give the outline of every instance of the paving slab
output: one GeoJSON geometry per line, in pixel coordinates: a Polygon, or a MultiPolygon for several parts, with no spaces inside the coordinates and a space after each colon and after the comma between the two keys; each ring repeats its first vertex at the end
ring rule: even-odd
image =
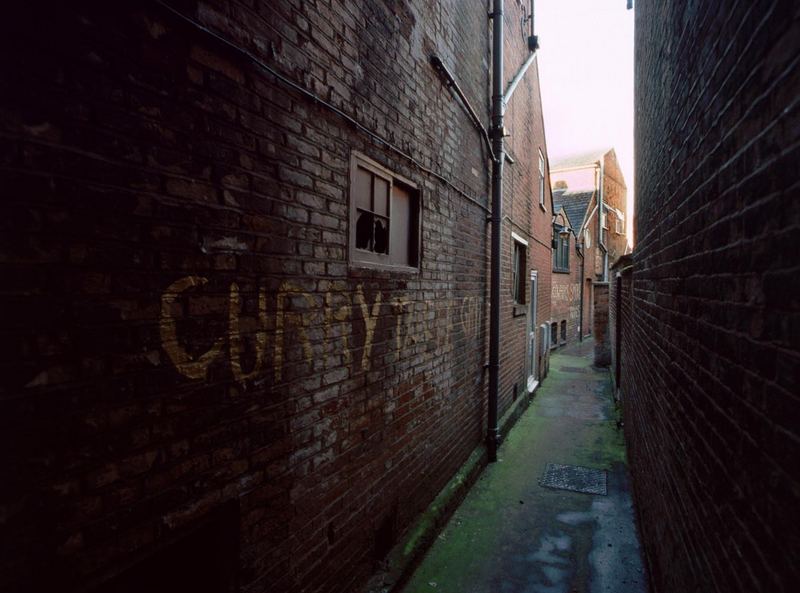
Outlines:
{"type": "Polygon", "coordinates": [[[592,369],[592,341],[587,341],[553,353],[549,374],[530,405],[499,449],[498,462],[488,466],[402,590],[406,593],[646,593],[647,587],[634,518],[622,433],[617,426],[617,416],[607,370],[592,369]],[[558,466],[571,466],[604,472],[606,495],[578,492],[540,484],[548,465],[558,471],[558,466]]]}

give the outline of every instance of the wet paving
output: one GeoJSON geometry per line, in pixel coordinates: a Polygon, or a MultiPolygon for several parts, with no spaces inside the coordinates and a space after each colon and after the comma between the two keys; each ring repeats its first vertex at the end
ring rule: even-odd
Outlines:
{"type": "Polygon", "coordinates": [[[550,373],[536,394],[532,403],[505,440],[499,452],[498,463],[488,466],[402,591],[412,593],[644,593],[647,589],[635,525],[622,433],[617,427],[617,416],[607,371],[596,370],[591,367],[592,343],[588,341],[556,352],[551,358],[550,373]],[[570,479],[582,480],[603,474],[606,494],[581,492],[562,488],[559,484],[570,486],[570,479]],[[553,484],[541,484],[549,471],[557,477],[553,484]]]}

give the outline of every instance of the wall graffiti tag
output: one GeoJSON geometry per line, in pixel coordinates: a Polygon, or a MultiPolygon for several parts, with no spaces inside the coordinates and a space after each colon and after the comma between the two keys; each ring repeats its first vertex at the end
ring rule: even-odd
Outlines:
{"type": "Polygon", "coordinates": [[[322,320],[322,333],[325,344],[335,342],[345,365],[355,364],[364,372],[371,370],[373,346],[376,342],[380,314],[389,311],[394,315],[394,346],[399,353],[410,346],[426,340],[438,348],[450,344],[453,329],[459,329],[466,339],[477,339],[482,321],[483,297],[469,296],[447,302],[416,301],[403,296],[385,302],[382,292],[378,290],[370,300],[361,284],[356,285],[354,291],[341,293],[310,293],[290,281],[283,281],[276,292],[259,285],[255,315],[244,316],[242,291],[236,281],[229,285],[226,311],[227,331],[216,338],[205,352],[193,355],[179,334],[177,309],[179,299],[192,296],[190,291],[201,289],[209,283],[208,278],[191,275],[176,280],[161,294],[160,335],[162,348],[177,371],[188,379],[205,379],[212,363],[225,356],[235,381],[245,381],[271,373],[277,383],[283,379],[287,348],[299,345],[304,360],[310,363],[316,358],[310,327],[315,316],[322,320]],[[360,360],[354,360],[352,323],[364,323],[363,343],[360,360]],[[251,343],[253,352],[249,364],[245,364],[246,343],[251,343]],[[350,323],[351,332],[337,330],[335,326],[350,323]],[[269,303],[274,301],[274,308],[270,311],[269,303]],[[318,301],[321,296],[322,302],[321,312],[318,301]],[[446,322],[436,322],[446,316],[446,322]]]}

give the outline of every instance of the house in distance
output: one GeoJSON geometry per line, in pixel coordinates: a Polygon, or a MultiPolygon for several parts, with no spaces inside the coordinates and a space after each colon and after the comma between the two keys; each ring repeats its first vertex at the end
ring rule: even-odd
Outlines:
{"type": "Polygon", "coordinates": [[[552,324],[559,329],[559,339],[550,341],[552,347],[591,335],[594,320],[593,293],[595,284],[608,281],[608,269],[623,255],[629,251],[627,236],[626,213],[627,189],[614,148],[604,148],[570,156],[554,162],[551,168],[551,180],[555,213],[562,216],[554,218],[553,237],[553,289],[551,303],[553,314],[552,324]],[[565,232],[564,220],[569,220],[569,232],[565,232]]]}

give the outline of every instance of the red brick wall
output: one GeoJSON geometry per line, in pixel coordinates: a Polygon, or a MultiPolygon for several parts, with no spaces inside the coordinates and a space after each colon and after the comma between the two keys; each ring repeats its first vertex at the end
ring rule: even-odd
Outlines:
{"type": "Polygon", "coordinates": [[[623,330],[622,381],[626,429],[636,502],[653,591],[795,591],[799,581],[800,513],[800,399],[800,362],[797,246],[800,241],[800,206],[797,197],[798,143],[800,132],[797,91],[800,86],[800,10],[796,2],[666,2],[643,0],[636,3],[636,158],[637,238],[629,314],[631,331],[623,330]]]}
{"type": "MultiPolygon", "coordinates": [[[[535,60],[507,106],[506,125],[510,136],[507,140],[507,150],[514,160],[513,164],[506,163],[504,177],[504,206],[503,237],[504,245],[501,295],[511,297],[512,245],[511,232],[527,240],[526,301],[521,305],[515,306],[510,298],[504,302],[501,311],[501,370],[499,398],[501,415],[509,409],[514,401],[526,391],[527,377],[525,360],[527,356],[530,300],[530,270],[537,270],[538,277],[537,326],[550,320],[550,240],[552,213],[552,201],[538,77],[538,64],[535,60]],[[540,207],[538,196],[539,178],[538,150],[545,156],[545,208],[540,207]]],[[[519,24],[530,4],[512,0],[505,3],[506,48],[505,61],[506,79],[511,80],[527,56],[527,32],[524,36],[519,24]]]]}
{"type": "MultiPolygon", "coordinates": [[[[603,169],[604,179],[603,183],[604,187],[603,199],[604,203],[626,214],[627,190],[623,176],[614,152],[608,152],[604,158],[603,169]]],[[[606,245],[608,249],[609,268],[616,262],[618,258],[624,255],[627,247],[627,236],[623,233],[617,233],[615,222],[618,217],[614,211],[606,211],[608,230],[604,232],[606,245]]],[[[629,224],[626,216],[624,223],[629,224]]]]}
{"type": "MultiPolygon", "coordinates": [[[[558,333],[559,344],[575,342],[579,337],[581,295],[580,290],[582,258],[576,246],[577,241],[574,234],[570,234],[569,252],[569,269],[568,273],[552,271],[552,287],[551,320],[558,324],[558,333]],[[561,339],[561,322],[566,322],[566,340],[561,339]]],[[[558,215],[556,219],[556,224],[565,225],[564,215],[558,215]]]]}
{"type": "MultiPolygon", "coordinates": [[[[4,331],[2,366],[2,550],[0,590],[68,590],[144,572],[139,564],[225,508],[222,529],[233,531],[232,574],[242,591],[341,591],[355,586],[485,436],[487,261],[487,159],[477,133],[427,61],[434,52],[452,69],[473,104],[486,116],[490,40],[485,8],[466,9],[456,1],[334,2],[331,6],[280,0],[260,2],[175,2],[175,6],[376,133],[383,142],[275,78],[229,47],[156,5],[13,10],[4,22],[0,66],[5,84],[0,121],[0,161],[4,184],[2,263],[4,331]],[[354,149],[419,185],[423,203],[421,273],[394,273],[347,266],[349,164],[354,149]],[[390,141],[449,184],[387,147],[390,141]]],[[[534,157],[528,158],[529,145],[545,145],[533,69],[512,104],[516,165],[508,168],[507,213],[525,229],[540,223],[529,204],[534,157]]],[[[503,410],[523,366],[523,324],[504,303],[503,410]]],[[[518,3],[508,2],[509,72],[524,59],[518,3]]],[[[541,300],[542,319],[550,302],[541,300]]]]}
{"type": "Polygon", "coordinates": [[[598,282],[593,285],[593,328],[594,350],[594,365],[600,367],[608,366],[611,362],[611,347],[609,331],[609,283],[598,282]]]}

